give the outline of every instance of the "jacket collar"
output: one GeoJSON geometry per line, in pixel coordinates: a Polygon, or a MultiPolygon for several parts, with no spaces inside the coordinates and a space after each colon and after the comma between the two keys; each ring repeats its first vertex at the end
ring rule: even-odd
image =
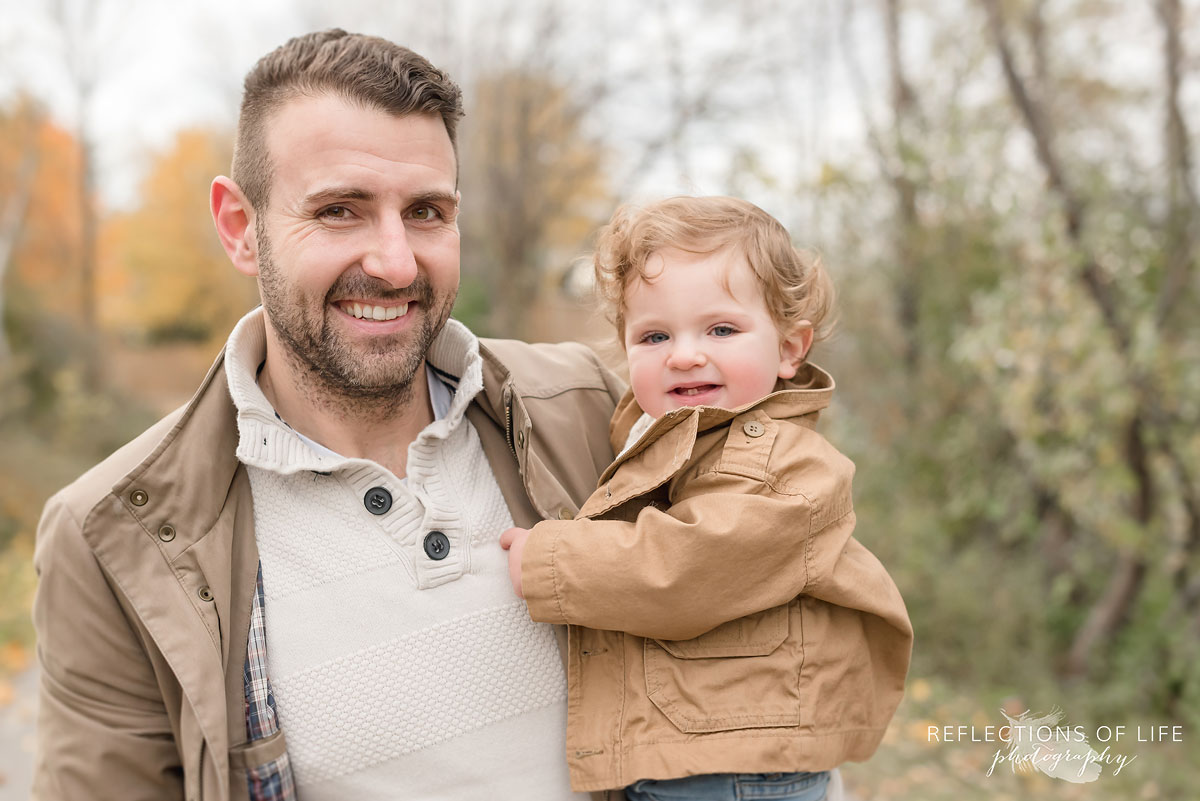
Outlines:
{"type": "Polygon", "coordinates": [[[610,443],[617,456],[600,477],[600,486],[607,484],[604,495],[596,494],[580,513],[591,515],[600,514],[634,497],[645,493],[669,481],[691,460],[697,438],[704,433],[726,425],[735,417],[760,412],[773,419],[794,419],[810,426],[815,424],[816,415],[829,405],[835,385],[831,375],[814,364],[805,363],[794,379],[778,382],[775,391],[763,398],[733,409],[703,406],[677,408],[656,419],[636,442],[622,452],[631,430],[644,413],[629,389],[614,412],[610,428],[610,443]],[[619,473],[617,468],[652,448],[655,458],[643,460],[649,469],[619,473]]]}
{"type": "Polygon", "coordinates": [[[600,479],[606,480],[624,460],[640,452],[668,432],[681,425],[685,425],[699,434],[725,424],[733,418],[753,410],[760,410],[773,419],[787,419],[803,417],[828,408],[836,384],[829,373],[812,363],[804,363],[794,379],[778,381],[774,392],[758,400],[730,410],[707,406],[683,407],[672,410],[657,419],[625,453],[621,453],[633,427],[645,413],[635,399],[631,388],[627,391],[615,410],[610,427],[610,440],[614,453],[621,454],[600,479]]]}

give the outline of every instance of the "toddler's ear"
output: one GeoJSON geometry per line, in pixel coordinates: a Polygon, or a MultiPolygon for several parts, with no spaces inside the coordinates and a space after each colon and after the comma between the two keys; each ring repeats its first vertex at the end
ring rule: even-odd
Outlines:
{"type": "Polygon", "coordinates": [[[789,333],[781,339],[780,348],[780,365],[778,377],[782,379],[789,379],[794,378],[804,360],[813,340],[814,330],[810,321],[802,320],[795,324],[789,333]]]}

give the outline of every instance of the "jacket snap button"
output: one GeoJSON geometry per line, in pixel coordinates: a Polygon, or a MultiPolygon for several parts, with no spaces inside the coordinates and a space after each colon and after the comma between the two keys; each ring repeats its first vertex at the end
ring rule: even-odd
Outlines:
{"type": "Polygon", "coordinates": [[[567,507],[562,507],[559,511],[558,516],[560,520],[572,520],[574,516],[573,512],[567,507]]]}
{"type": "Polygon", "coordinates": [[[743,427],[745,433],[750,437],[754,438],[761,437],[765,432],[765,428],[759,421],[751,421],[745,423],[743,427]]]}
{"type": "Polygon", "coordinates": [[[161,526],[158,532],[159,539],[164,542],[170,542],[176,537],[176,531],[173,526],[166,524],[161,526]]]}
{"type": "Polygon", "coordinates": [[[142,507],[148,502],[148,495],[144,490],[136,489],[130,495],[130,502],[135,506],[142,507]]]}
{"type": "Polygon", "coordinates": [[[425,536],[423,544],[424,550],[428,557],[436,561],[442,560],[448,555],[450,548],[450,543],[448,538],[442,531],[431,531],[425,536]]]}
{"type": "Polygon", "coordinates": [[[367,510],[375,515],[382,515],[389,511],[392,505],[392,496],[387,490],[381,487],[374,487],[367,491],[364,500],[364,504],[367,510]]]}
{"type": "Polygon", "coordinates": [[[213,601],[213,593],[208,585],[200,587],[197,594],[202,601],[209,602],[213,601]]]}
{"type": "Polygon", "coordinates": [[[518,431],[516,437],[518,447],[524,448],[526,439],[524,431],[518,431]]]}

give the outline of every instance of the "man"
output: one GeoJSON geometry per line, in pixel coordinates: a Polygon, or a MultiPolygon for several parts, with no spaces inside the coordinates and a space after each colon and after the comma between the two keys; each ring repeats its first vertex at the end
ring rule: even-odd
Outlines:
{"type": "Polygon", "coordinates": [[[563,749],[566,684],[553,630],[531,623],[509,585],[500,531],[574,513],[611,459],[607,423],[622,387],[583,347],[480,341],[449,316],[460,278],[455,126],[462,113],[459,88],[420,56],[383,40],[333,30],[294,39],[259,62],[247,78],[231,176],[213,181],[210,204],[218,235],[236,269],[257,278],[264,306],[241,320],[194,399],[55,496],[45,508],[35,560],[41,577],[34,609],[42,671],[35,792],[38,799],[202,799],[563,798],[569,795],[563,749]]]}

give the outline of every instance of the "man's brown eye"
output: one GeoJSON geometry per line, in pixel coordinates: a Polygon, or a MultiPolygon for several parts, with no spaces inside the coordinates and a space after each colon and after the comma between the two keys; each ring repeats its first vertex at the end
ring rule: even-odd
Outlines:
{"type": "Polygon", "coordinates": [[[322,213],[323,216],[340,219],[346,217],[346,211],[345,207],[335,206],[325,209],[322,213]]]}

